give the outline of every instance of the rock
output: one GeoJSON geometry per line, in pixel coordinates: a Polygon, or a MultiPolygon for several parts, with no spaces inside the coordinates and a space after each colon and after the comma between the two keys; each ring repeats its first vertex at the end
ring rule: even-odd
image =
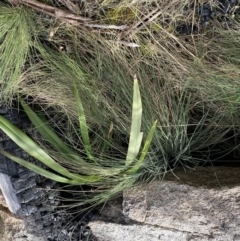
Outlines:
{"type": "Polygon", "coordinates": [[[215,167],[213,172],[212,167],[201,167],[195,170],[184,172],[178,169],[175,173],[176,176],[168,174],[163,182],[156,181],[141,188],[133,188],[124,192],[123,199],[122,212],[126,220],[130,220],[127,225],[112,223],[101,221],[94,221],[89,224],[95,236],[100,240],[108,241],[135,240],[142,241],[151,240],[177,241],[192,240],[196,241],[209,240],[235,241],[240,240],[239,229],[240,231],[240,168],[220,167],[215,167]]]}
{"type": "Polygon", "coordinates": [[[6,174],[0,173],[0,190],[1,190],[4,197],[6,201],[6,203],[9,209],[12,213],[17,215],[20,214],[21,208],[20,202],[19,201],[12,186],[11,177],[6,174]]]}
{"type": "Polygon", "coordinates": [[[1,192],[0,194],[0,241],[46,241],[42,238],[34,235],[27,232],[24,220],[19,218],[16,218],[8,209],[3,196],[1,192]]]}
{"type": "Polygon", "coordinates": [[[98,241],[157,241],[162,240],[166,241],[179,240],[188,240],[188,234],[173,230],[160,229],[159,227],[155,227],[150,225],[139,225],[135,224],[131,225],[123,225],[119,224],[99,222],[97,221],[91,223],[91,228],[93,231],[95,236],[97,237],[98,241]]]}

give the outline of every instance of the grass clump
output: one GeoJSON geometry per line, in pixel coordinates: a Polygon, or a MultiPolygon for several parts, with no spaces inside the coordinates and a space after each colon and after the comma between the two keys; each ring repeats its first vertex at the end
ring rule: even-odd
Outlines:
{"type": "Polygon", "coordinates": [[[31,10],[30,11],[24,7],[15,8],[13,9],[6,6],[0,3],[0,70],[1,74],[0,78],[1,92],[1,101],[6,101],[11,99],[14,94],[13,92],[13,88],[20,76],[25,67],[26,62],[28,57],[30,53],[30,48],[34,40],[34,27],[31,10]]]}
{"type": "MultiPolygon", "coordinates": [[[[42,115],[38,116],[28,107],[24,101],[20,99],[22,106],[35,127],[46,140],[51,147],[55,152],[54,159],[47,153],[52,153],[50,148],[47,152],[38,145],[30,138],[6,119],[0,115],[0,128],[17,144],[30,155],[34,157],[52,170],[46,170],[20,158],[16,157],[5,151],[1,150],[0,153],[20,164],[39,174],[55,181],[73,185],[86,185],[103,186],[109,194],[108,198],[120,191],[122,191],[126,184],[126,179],[131,179],[136,181],[136,174],[141,167],[150,146],[156,127],[157,122],[154,123],[148,135],[139,159],[136,158],[139,154],[143,136],[143,132],[140,132],[142,115],[142,107],[140,93],[136,76],[134,82],[132,116],[130,137],[128,149],[125,163],[121,159],[118,164],[113,160],[109,161],[104,161],[94,156],[91,145],[83,106],[77,89],[75,85],[75,97],[78,111],[81,141],[85,150],[80,155],[79,150],[75,152],[72,148],[62,141],[50,126],[42,115]],[[68,169],[75,170],[74,172],[69,171],[68,169]],[[58,163],[62,158],[63,162],[58,163]],[[124,163],[122,167],[120,163],[124,163]],[[116,183],[118,188],[115,187],[116,183]]],[[[90,202],[96,201],[94,196],[92,201],[90,198],[90,202]]],[[[97,205],[99,201],[94,204],[97,205]]]]}
{"type": "MultiPolygon", "coordinates": [[[[2,57],[3,68],[6,90],[11,89],[11,93],[26,98],[31,97],[32,103],[41,107],[42,113],[36,115],[24,104],[26,112],[30,112],[35,126],[32,135],[40,148],[48,155],[49,164],[58,165],[61,171],[58,178],[66,178],[68,184],[90,184],[101,195],[85,194],[89,199],[75,203],[79,205],[86,202],[90,204],[103,202],[115,194],[139,181],[146,182],[158,177],[180,165],[184,168],[194,168],[200,164],[211,160],[211,154],[219,154],[219,146],[224,146],[224,151],[229,152],[237,148],[239,144],[234,138],[239,132],[239,118],[237,114],[239,107],[239,63],[237,55],[239,47],[239,33],[234,29],[225,29],[214,19],[207,30],[202,27],[200,18],[195,15],[198,6],[203,2],[176,1],[172,4],[152,2],[147,5],[123,2],[107,8],[104,2],[99,3],[102,8],[106,7],[105,18],[98,20],[102,24],[125,24],[125,19],[131,18],[131,24],[125,32],[110,30],[97,31],[78,28],[64,23],[54,25],[53,21],[38,19],[40,25],[28,25],[30,20],[18,8],[18,16],[24,16],[25,31],[22,39],[25,51],[20,54],[21,58],[11,65],[18,71],[8,73],[9,63],[2,57]],[[134,81],[135,99],[132,93],[133,75],[137,73],[141,99],[134,81]],[[183,29],[187,26],[190,32],[184,36],[179,30],[179,26],[183,29]],[[34,27],[38,38],[38,42],[34,41],[37,37],[31,33],[34,27]],[[233,146],[225,145],[228,140],[233,141],[233,146]],[[128,43],[133,43],[140,47],[129,47],[128,43]],[[194,33],[193,28],[198,28],[198,33],[194,33]],[[150,135],[143,136],[142,130],[150,135]],[[131,113],[138,113],[131,118],[131,113]],[[147,140],[144,145],[141,140],[147,140]],[[132,102],[136,109],[132,109],[132,102]]],[[[15,44],[12,37],[5,31],[3,46],[7,43],[15,44]]],[[[9,92],[4,92],[5,99],[10,96],[9,92]]],[[[9,59],[15,57],[11,51],[9,59]]],[[[34,171],[41,170],[35,167],[34,171]]]]}

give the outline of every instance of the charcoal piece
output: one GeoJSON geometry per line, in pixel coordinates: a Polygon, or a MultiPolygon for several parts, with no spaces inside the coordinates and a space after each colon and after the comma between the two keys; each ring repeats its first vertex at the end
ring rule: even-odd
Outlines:
{"type": "Polygon", "coordinates": [[[13,186],[16,191],[15,191],[17,194],[22,192],[28,189],[30,189],[36,186],[36,181],[35,183],[36,178],[34,177],[32,177],[28,179],[27,186],[26,183],[27,180],[23,180],[19,179],[13,183],[13,186]]]}
{"type": "MultiPolygon", "coordinates": [[[[16,176],[18,175],[17,164],[8,158],[1,154],[0,155],[0,173],[2,173],[6,174],[10,176],[16,176]]],[[[4,143],[0,142],[0,150],[4,150],[3,144],[4,143]]],[[[1,136],[1,131],[0,134],[1,136]]]]}
{"type": "Polygon", "coordinates": [[[43,183],[43,187],[47,189],[52,189],[55,185],[56,187],[56,182],[51,180],[47,180],[43,183]]]}
{"type": "Polygon", "coordinates": [[[45,227],[44,230],[45,233],[50,233],[51,235],[52,231],[51,227],[45,227]]]}
{"type": "Polygon", "coordinates": [[[197,34],[198,32],[198,28],[197,26],[185,25],[180,25],[176,27],[176,32],[182,35],[186,35],[197,34]]]}
{"type": "Polygon", "coordinates": [[[88,236],[89,235],[89,231],[85,231],[81,234],[84,236],[88,236]]]}
{"type": "Polygon", "coordinates": [[[18,168],[18,172],[19,174],[23,172],[29,172],[29,170],[23,166],[20,165],[18,168]]]}
{"type": "Polygon", "coordinates": [[[21,203],[28,203],[33,200],[37,199],[43,196],[44,195],[42,191],[41,193],[41,191],[36,189],[37,188],[30,188],[23,192],[19,196],[21,203]]]}
{"type": "Polygon", "coordinates": [[[35,212],[36,212],[37,209],[36,206],[32,205],[25,205],[24,208],[22,204],[22,208],[24,215],[29,216],[35,212]]]}
{"type": "Polygon", "coordinates": [[[0,106],[0,114],[3,115],[1,114],[6,114],[9,110],[5,107],[4,106],[0,106]]]}
{"type": "Polygon", "coordinates": [[[34,182],[36,182],[36,173],[32,172],[28,172],[30,171],[26,169],[24,169],[20,172],[19,170],[18,173],[20,178],[19,180],[23,181],[21,182],[28,180],[28,183],[29,181],[33,176],[34,178],[34,182]]]}
{"type": "Polygon", "coordinates": [[[66,241],[66,237],[60,236],[59,239],[59,241],[66,241]]]}
{"type": "Polygon", "coordinates": [[[40,220],[36,220],[36,224],[39,230],[43,230],[44,228],[44,227],[41,220],[39,219],[40,220]]]}
{"type": "Polygon", "coordinates": [[[66,229],[62,229],[61,232],[62,235],[68,235],[68,233],[66,229]]]}

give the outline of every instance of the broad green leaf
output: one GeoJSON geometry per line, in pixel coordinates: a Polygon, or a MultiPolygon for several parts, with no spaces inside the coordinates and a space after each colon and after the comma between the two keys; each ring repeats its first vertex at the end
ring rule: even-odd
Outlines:
{"type": "Polygon", "coordinates": [[[58,182],[70,184],[82,184],[77,181],[73,180],[70,180],[61,176],[55,174],[40,167],[36,166],[36,165],[24,160],[24,159],[17,157],[5,151],[1,150],[0,149],[0,153],[12,160],[25,167],[45,177],[53,180],[58,182]]]}
{"type": "Polygon", "coordinates": [[[0,128],[20,147],[30,155],[40,161],[53,170],[54,170],[61,174],[74,180],[85,182],[93,182],[97,181],[101,179],[101,177],[93,176],[82,176],[77,174],[71,173],[65,168],[63,167],[59,164],[53,159],[38,145],[29,137],[23,132],[10,122],[2,116],[0,116],[0,128]]]}
{"type": "Polygon", "coordinates": [[[39,116],[20,98],[19,99],[21,104],[28,117],[31,121],[35,127],[44,138],[49,141],[55,150],[60,152],[68,158],[73,158],[73,162],[75,159],[78,163],[80,161],[84,162],[76,154],[76,153],[63,142],[53,130],[43,115],[39,116]]]}
{"type": "Polygon", "coordinates": [[[142,140],[143,134],[140,130],[141,126],[142,110],[142,106],[140,93],[137,79],[138,78],[134,77],[133,97],[132,114],[132,118],[130,136],[129,144],[127,153],[126,162],[126,166],[131,165],[131,164],[135,159],[139,152],[142,140]]]}
{"type": "MultiPolygon", "coordinates": [[[[35,127],[39,132],[53,147],[57,151],[64,155],[69,162],[75,162],[76,164],[87,165],[85,161],[77,154],[62,141],[56,134],[48,123],[42,112],[38,112],[38,116],[21,98],[19,98],[20,102],[29,118],[35,127]]],[[[94,168],[96,169],[96,174],[97,172],[99,176],[109,176],[113,174],[111,173],[117,173],[121,171],[117,168],[117,169],[110,168],[106,168],[98,167],[97,164],[94,168]]]]}
{"type": "MultiPolygon", "coordinates": [[[[53,147],[58,152],[64,155],[69,162],[73,162],[77,164],[86,165],[88,164],[76,153],[63,142],[53,130],[44,116],[43,113],[39,112],[38,115],[20,98],[19,97],[20,102],[29,118],[35,127],[39,132],[53,147]]],[[[96,171],[98,169],[97,173],[102,176],[109,176],[112,172],[113,170],[105,168],[105,169],[95,166],[96,171]]]]}
{"type": "Polygon", "coordinates": [[[88,128],[85,115],[84,110],[81,99],[80,97],[76,86],[74,86],[74,90],[75,98],[77,104],[77,108],[79,117],[79,121],[81,137],[82,137],[85,150],[86,150],[87,155],[89,159],[89,160],[94,161],[94,158],[92,154],[92,150],[91,146],[90,141],[88,130],[88,128]]]}
{"type": "Polygon", "coordinates": [[[133,167],[124,173],[131,174],[136,173],[142,164],[145,158],[151,143],[153,138],[154,133],[156,129],[157,123],[157,119],[153,124],[149,132],[147,137],[143,148],[142,151],[141,155],[139,159],[133,167]]]}
{"type": "Polygon", "coordinates": [[[157,124],[157,119],[153,124],[149,132],[147,137],[143,148],[140,156],[139,161],[142,162],[145,158],[153,138],[153,136],[155,132],[157,124]]]}

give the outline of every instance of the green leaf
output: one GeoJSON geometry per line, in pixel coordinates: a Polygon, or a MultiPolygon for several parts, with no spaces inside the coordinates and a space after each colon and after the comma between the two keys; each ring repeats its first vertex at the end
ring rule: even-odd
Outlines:
{"type": "Polygon", "coordinates": [[[2,116],[0,116],[0,129],[1,129],[20,147],[30,155],[40,161],[53,170],[65,176],[77,181],[84,183],[89,182],[93,182],[97,181],[101,179],[101,177],[93,176],[82,176],[77,174],[71,173],[65,168],[63,167],[54,160],[38,145],[29,137],[23,132],[10,122],[2,116]]]}
{"type": "Polygon", "coordinates": [[[92,150],[91,146],[90,141],[88,130],[88,128],[85,115],[84,110],[81,99],[80,97],[76,86],[74,86],[74,91],[76,103],[77,103],[77,107],[79,118],[80,131],[83,141],[84,147],[86,151],[87,155],[89,159],[89,160],[94,161],[94,158],[92,154],[92,150]]]}
{"type": "Polygon", "coordinates": [[[53,130],[41,112],[39,117],[20,97],[19,99],[21,104],[28,117],[39,132],[53,147],[57,151],[64,155],[68,158],[73,158],[73,161],[78,161],[76,162],[82,161],[76,153],[63,142],[53,130]]]}
{"type": "Polygon", "coordinates": [[[17,157],[5,151],[1,150],[0,149],[0,153],[12,160],[29,169],[45,177],[53,180],[58,182],[70,184],[80,184],[80,183],[74,180],[70,180],[61,176],[55,174],[40,167],[36,166],[36,165],[24,160],[24,159],[17,157]]]}
{"type": "Polygon", "coordinates": [[[130,136],[129,144],[127,154],[126,161],[125,165],[126,163],[127,166],[132,164],[139,152],[142,140],[143,134],[140,130],[141,126],[142,110],[142,106],[140,92],[137,79],[138,78],[134,77],[133,100],[132,111],[132,118],[130,136]]]}
{"type": "MultiPolygon", "coordinates": [[[[38,112],[38,116],[21,98],[19,98],[20,102],[29,118],[35,127],[39,132],[53,147],[58,152],[64,155],[69,163],[73,162],[77,164],[80,164],[84,166],[89,165],[89,163],[87,163],[76,153],[63,142],[55,133],[44,116],[42,112],[38,112]]],[[[110,168],[106,168],[98,167],[96,164],[94,167],[99,176],[108,176],[121,171],[117,168],[118,169],[110,168]]]]}
{"type": "Polygon", "coordinates": [[[142,151],[141,155],[139,159],[136,163],[132,168],[125,172],[127,174],[131,174],[136,173],[142,164],[145,158],[153,138],[155,130],[156,130],[157,123],[157,119],[153,124],[149,132],[147,137],[143,148],[142,151]]]}

